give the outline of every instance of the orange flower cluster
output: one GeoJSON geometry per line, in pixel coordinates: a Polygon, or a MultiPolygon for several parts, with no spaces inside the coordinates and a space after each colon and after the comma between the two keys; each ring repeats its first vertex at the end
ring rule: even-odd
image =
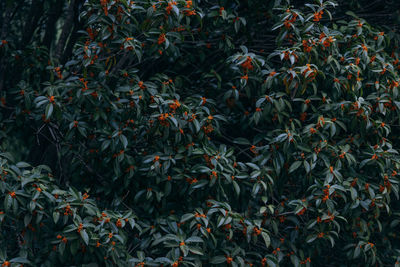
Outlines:
{"type": "Polygon", "coordinates": [[[79,81],[81,81],[83,83],[84,87],[81,89],[82,91],[83,92],[87,90],[88,90],[88,85],[87,87],[88,81],[85,81],[84,78],[80,78],[79,81]]]}
{"type": "MultiPolygon", "coordinates": [[[[196,15],[196,11],[194,10],[185,10],[183,11],[186,16],[189,16],[196,15]]],[[[186,8],[191,9],[193,6],[193,2],[190,0],[188,1],[186,1],[185,9],[186,8]]]]}
{"type": "Polygon", "coordinates": [[[253,229],[253,235],[257,236],[261,234],[261,232],[262,232],[259,228],[255,227],[253,229]]]}
{"type": "Polygon", "coordinates": [[[292,13],[292,18],[290,19],[286,19],[284,23],[284,27],[288,29],[290,28],[292,23],[294,23],[297,19],[298,15],[296,13],[292,13]]]}
{"type": "Polygon", "coordinates": [[[326,187],[327,188],[323,189],[324,196],[322,200],[324,202],[329,199],[329,191],[330,185],[326,185],[326,187]]]}
{"type": "Polygon", "coordinates": [[[334,41],[333,37],[332,36],[328,36],[330,37],[325,38],[323,42],[322,43],[324,47],[330,47],[331,45],[334,41]]]}
{"type": "Polygon", "coordinates": [[[163,33],[159,35],[157,43],[160,45],[166,41],[165,34],[163,33]]]}
{"type": "Polygon", "coordinates": [[[81,222],[78,227],[77,232],[80,233],[83,229],[83,225],[81,222]]]}
{"type": "Polygon", "coordinates": [[[74,214],[73,213],[69,204],[67,204],[65,208],[64,206],[64,215],[66,216],[74,214]]]}
{"type": "Polygon", "coordinates": [[[304,51],[308,53],[311,52],[312,48],[312,47],[315,43],[314,41],[311,43],[309,40],[303,40],[302,43],[304,51]],[[309,45],[310,43],[312,44],[310,45],[309,45]]]}
{"type": "Polygon", "coordinates": [[[172,109],[174,111],[181,106],[180,102],[176,99],[175,98],[174,103],[169,104],[170,109],[172,109]]]}
{"type": "Polygon", "coordinates": [[[57,239],[61,239],[61,240],[65,245],[68,241],[68,239],[64,236],[63,238],[61,235],[57,235],[57,239]]]}
{"type": "Polygon", "coordinates": [[[208,134],[214,131],[214,129],[212,125],[210,124],[206,125],[208,126],[203,126],[203,131],[207,134],[208,134]]]}
{"type": "Polygon", "coordinates": [[[60,67],[56,67],[54,70],[56,73],[58,78],[61,79],[63,78],[61,72],[61,68],[60,67]]]}
{"type": "Polygon", "coordinates": [[[307,209],[304,207],[304,208],[300,210],[297,214],[298,216],[299,214],[299,216],[304,214],[307,209]]]}
{"type": "Polygon", "coordinates": [[[313,72],[310,74],[309,74],[307,78],[311,80],[311,81],[315,79],[316,73],[317,72],[314,68],[314,70],[312,69],[310,64],[306,64],[307,68],[302,72],[302,74],[305,78],[306,76],[309,72],[313,72]]]}
{"type": "Polygon", "coordinates": [[[163,113],[165,114],[160,114],[158,117],[158,119],[160,123],[160,125],[167,127],[169,127],[170,123],[167,120],[167,118],[171,115],[168,113],[163,113]]]}
{"type": "Polygon", "coordinates": [[[299,263],[301,264],[304,265],[302,264],[307,264],[307,262],[311,263],[311,260],[309,256],[308,258],[307,258],[299,263]]]}
{"type": "Polygon", "coordinates": [[[323,13],[324,13],[322,9],[321,11],[317,12],[314,13],[314,17],[313,21],[316,22],[320,21],[322,18],[323,13]]]}
{"type": "Polygon", "coordinates": [[[300,119],[303,123],[305,121],[307,117],[307,113],[305,112],[304,112],[300,114],[300,119]]]}
{"type": "Polygon", "coordinates": [[[138,84],[139,88],[142,89],[142,90],[146,88],[146,86],[145,86],[143,81],[139,81],[138,84]]]}
{"type": "Polygon", "coordinates": [[[227,264],[231,264],[233,260],[234,259],[230,256],[226,256],[226,260],[227,264]]]}
{"type": "Polygon", "coordinates": [[[267,259],[265,258],[264,257],[261,261],[261,266],[264,267],[267,265],[267,259]]]}
{"type": "Polygon", "coordinates": [[[250,149],[251,152],[256,155],[258,154],[257,149],[256,151],[257,147],[254,145],[252,145],[250,149]]]}
{"type": "Polygon", "coordinates": [[[171,1],[173,2],[169,2],[167,8],[166,6],[166,11],[168,15],[170,14],[173,8],[173,6],[177,4],[175,1],[171,1]]]}
{"type": "Polygon", "coordinates": [[[186,182],[190,183],[188,184],[193,184],[198,182],[198,179],[196,178],[186,178],[186,182]]]}
{"type": "Polygon", "coordinates": [[[246,72],[249,70],[253,70],[254,68],[254,66],[252,64],[252,58],[248,56],[247,55],[246,61],[244,61],[241,65],[241,66],[244,70],[246,72]]]}

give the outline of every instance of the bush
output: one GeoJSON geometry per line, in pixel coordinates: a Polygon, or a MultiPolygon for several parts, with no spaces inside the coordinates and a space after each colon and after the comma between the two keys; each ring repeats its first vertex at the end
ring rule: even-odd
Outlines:
{"type": "MultiPolygon", "coordinates": [[[[349,10],[353,2],[338,7],[335,1],[294,2],[295,6],[283,1],[268,3],[261,1],[75,1],[66,4],[58,40],[48,41],[46,36],[56,32],[51,11],[58,12],[52,1],[42,3],[47,24],[33,33],[28,43],[22,43],[26,34],[8,34],[0,46],[1,66],[5,66],[0,89],[4,84],[0,125],[2,137],[0,221],[0,260],[4,266],[32,265],[133,266],[276,266],[399,265],[400,253],[398,232],[400,220],[399,191],[399,160],[397,128],[400,120],[398,34],[394,31],[384,32],[379,24],[372,25],[349,10]]],[[[21,20],[24,15],[17,11],[15,19],[21,20]]],[[[13,9],[16,4],[10,3],[5,10],[13,9]]],[[[32,1],[31,12],[38,12],[32,1]]]]}

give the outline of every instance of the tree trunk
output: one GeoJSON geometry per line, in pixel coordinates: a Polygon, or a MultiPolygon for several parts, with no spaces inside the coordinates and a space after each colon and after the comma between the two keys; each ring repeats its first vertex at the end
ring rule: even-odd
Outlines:
{"type": "Polygon", "coordinates": [[[52,7],[50,9],[48,15],[49,17],[47,21],[45,34],[43,40],[43,45],[47,47],[49,51],[51,50],[51,46],[54,38],[56,28],[56,24],[58,20],[62,13],[63,7],[63,0],[56,0],[52,7]]]}
{"type": "Polygon", "coordinates": [[[67,15],[64,23],[60,37],[56,47],[55,58],[60,62],[65,49],[65,45],[73,27],[74,19],[74,12],[75,0],[71,0],[71,2],[69,6],[67,11],[67,15]]]}

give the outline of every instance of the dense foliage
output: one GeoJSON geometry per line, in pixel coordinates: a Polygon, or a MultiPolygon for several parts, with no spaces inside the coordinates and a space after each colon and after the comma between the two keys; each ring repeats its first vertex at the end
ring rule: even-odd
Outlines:
{"type": "Polygon", "coordinates": [[[400,266],[399,141],[400,113],[398,32],[390,26],[397,24],[396,2],[340,1],[213,1],[45,0],[1,1],[2,23],[0,42],[0,263],[4,266],[258,266],[400,266]],[[368,19],[370,10],[385,16],[385,20],[368,19]]]}

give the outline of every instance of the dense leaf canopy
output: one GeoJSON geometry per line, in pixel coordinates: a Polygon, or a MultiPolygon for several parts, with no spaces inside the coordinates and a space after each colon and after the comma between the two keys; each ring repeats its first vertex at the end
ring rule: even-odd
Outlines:
{"type": "Polygon", "coordinates": [[[343,1],[173,0],[16,0],[1,2],[0,65],[0,262],[3,266],[233,266],[400,266],[400,206],[399,201],[400,149],[399,43],[400,1],[343,1]]]}

